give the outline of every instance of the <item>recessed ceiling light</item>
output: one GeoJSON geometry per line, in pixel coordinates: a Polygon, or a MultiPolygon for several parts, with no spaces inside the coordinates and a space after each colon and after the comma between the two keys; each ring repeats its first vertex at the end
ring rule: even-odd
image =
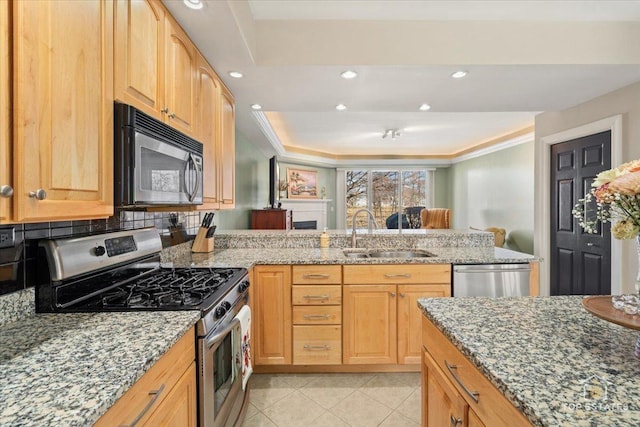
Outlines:
{"type": "Polygon", "coordinates": [[[228,73],[230,77],[239,79],[243,77],[243,74],[241,72],[235,71],[231,71],[228,73]]]}
{"type": "Polygon", "coordinates": [[[347,79],[352,79],[358,76],[357,72],[350,70],[346,70],[340,74],[342,78],[347,79]]]}
{"type": "Polygon", "coordinates": [[[427,111],[431,109],[431,106],[429,104],[425,103],[421,104],[419,107],[420,112],[421,111],[427,111]]]}
{"type": "Polygon", "coordinates": [[[347,106],[343,104],[339,104],[335,106],[336,110],[341,111],[346,110],[347,108],[347,106]]]}
{"type": "Polygon", "coordinates": [[[253,110],[261,110],[262,108],[263,107],[259,104],[252,104],[251,107],[253,110]]]}
{"type": "Polygon", "coordinates": [[[203,9],[204,5],[204,3],[200,0],[183,0],[184,4],[189,8],[195,10],[199,10],[203,9]]]}
{"type": "Polygon", "coordinates": [[[457,79],[463,78],[463,77],[467,76],[468,73],[462,69],[451,74],[451,77],[457,79]]]}

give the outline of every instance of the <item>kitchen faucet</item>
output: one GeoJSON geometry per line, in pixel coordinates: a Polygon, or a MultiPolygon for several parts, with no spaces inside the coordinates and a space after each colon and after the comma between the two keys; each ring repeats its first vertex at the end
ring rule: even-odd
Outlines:
{"type": "Polygon", "coordinates": [[[373,213],[369,210],[365,208],[363,208],[358,210],[353,214],[352,219],[352,227],[351,246],[352,248],[356,248],[356,219],[357,215],[361,212],[366,212],[373,221],[373,223],[376,229],[378,229],[378,225],[375,218],[373,213]]]}

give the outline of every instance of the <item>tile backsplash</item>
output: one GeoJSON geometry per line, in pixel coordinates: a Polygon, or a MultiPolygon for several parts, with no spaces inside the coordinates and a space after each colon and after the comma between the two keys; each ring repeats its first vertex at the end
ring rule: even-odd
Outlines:
{"type": "Polygon", "coordinates": [[[0,295],[9,293],[29,287],[34,285],[35,260],[37,252],[38,242],[41,239],[78,236],[113,231],[134,229],[155,226],[159,231],[165,247],[185,239],[193,238],[197,232],[198,227],[205,212],[163,212],[117,211],[114,216],[106,219],[51,222],[7,225],[1,225],[0,229],[14,229],[15,242],[12,246],[0,249],[0,295]],[[177,238],[175,230],[171,228],[172,221],[184,227],[184,231],[177,238]]]}

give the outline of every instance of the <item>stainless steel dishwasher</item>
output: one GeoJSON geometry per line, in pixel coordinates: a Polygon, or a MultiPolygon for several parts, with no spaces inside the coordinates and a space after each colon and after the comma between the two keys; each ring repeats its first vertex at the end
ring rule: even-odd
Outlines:
{"type": "Polygon", "coordinates": [[[529,283],[530,267],[528,263],[519,263],[515,264],[475,264],[453,265],[453,297],[478,296],[490,297],[513,296],[529,296],[529,283]]]}

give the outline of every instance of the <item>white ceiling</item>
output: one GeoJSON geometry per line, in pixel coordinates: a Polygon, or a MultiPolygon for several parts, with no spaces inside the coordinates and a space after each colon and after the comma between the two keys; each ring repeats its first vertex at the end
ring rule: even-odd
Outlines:
{"type": "Polygon", "coordinates": [[[338,163],[343,159],[370,157],[449,158],[533,125],[535,114],[542,111],[562,110],[640,80],[640,1],[548,1],[314,0],[204,0],[205,8],[198,12],[187,9],[180,0],[163,1],[235,95],[238,130],[269,155],[276,153],[287,159],[338,163]],[[343,80],[338,74],[348,68],[360,73],[354,80],[343,80]],[[381,138],[385,130],[399,128],[401,135],[395,140],[381,138]],[[457,80],[448,77],[458,68],[470,72],[467,77],[457,80]],[[231,79],[227,73],[233,69],[245,73],[242,79],[231,79]],[[433,107],[428,113],[417,110],[424,101],[433,107]],[[260,103],[264,110],[256,114],[249,105],[260,103]],[[347,105],[347,111],[336,111],[334,107],[341,102],[347,105]]]}

